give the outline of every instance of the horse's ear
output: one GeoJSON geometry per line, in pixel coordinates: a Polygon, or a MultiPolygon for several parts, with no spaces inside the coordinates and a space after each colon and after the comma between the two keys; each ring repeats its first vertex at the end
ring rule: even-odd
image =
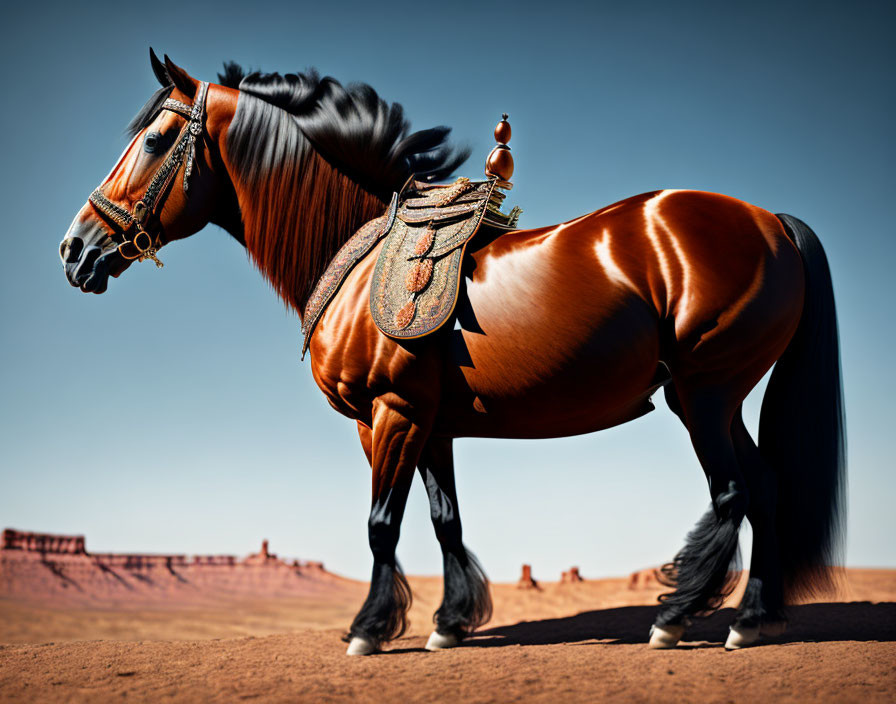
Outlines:
{"type": "Polygon", "coordinates": [[[149,50],[151,64],[153,72],[162,87],[166,87],[172,84],[172,81],[164,65],[157,56],[151,46],[149,50]]]}
{"type": "Polygon", "coordinates": [[[164,57],[166,71],[172,82],[180,92],[191,98],[193,98],[198,87],[198,82],[194,79],[183,69],[174,64],[166,53],[164,57]]]}

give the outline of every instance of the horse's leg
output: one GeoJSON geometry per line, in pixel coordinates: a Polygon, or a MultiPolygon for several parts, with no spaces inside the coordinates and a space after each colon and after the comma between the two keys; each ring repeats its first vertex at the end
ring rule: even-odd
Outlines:
{"type": "Polygon", "coordinates": [[[395,554],[402,519],[415,467],[431,426],[431,414],[423,419],[401,400],[391,395],[374,400],[372,428],[369,432],[359,423],[359,432],[372,466],[372,505],[368,523],[369,541],[374,560],[370,588],[366,601],[351,625],[349,633],[350,640],[347,655],[365,655],[377,651],[381,644],[403,634],[407,626],[406,614],[411,602],[410,588],[398,565],[395,554]]]}
{"type": "MultiPolygon", "coordinates": [[[[747,516],[753,530],[753,542],[748,584],[726,644],[726,648],[733,649],[744,647],[758,640],[761,635],[779,635],[784,628],[782,582],[775,526],[777,483],[773,471],[762,458],[756,445],[743,423],[741,407],[735,414],[731,429],[736,454],[748,488],[750,499],[747,516]]],[[[668,406],[686,425],[685,415],[673,384],[667,384],[664,390],[668,406]]]]}
{"type": "Polygon", "coordinates": [[[368,461],[372,469],[372,429],[368,426],[360,421],[357,421],[357,426],[362,448],[368,461]]]}
{"type": "Polygon", "coordinates": [[[782,633],[784,624],[782,574],[775,525],[777,502],[777,482],[773,470],[762,458],[758,448],[744,425],[739,408],[732,423],[732,434],[738,459],[749,488],[750,500],[747,515],[753,531],[752,552],[748,583],[725,647],[735,649],[749,645],[758,640],[761,634],[776,635],[782,633]]]}
{"type": "Polygon", "coordinates": [[[444,576],[444,593],[442,602],[434,617],[436,627],[425,646],[429,650],[439,650],[456,646],[464,637],[489,620],[492,610],[488,581],[478,562],[462,543],[462,527],[459,514],[454,475],[452,438],[431,437],[424,448],[418,466],[429,497],[432,523],[443,554],[444,576]]]}
{"type": "Polygon", "coordinates": [[[731,435],[731,424],[734,410],[739,403],[733,404],[722,391],[682,388],[680,384],[676,388],[691,440],[708,480],[712,506],[687,537],[685,546],[663,571],[675,591],[661,596],[661,605],[655,624],[651,630],[650,646],[656,648],[673,648],[683,634],[689,616],[717,608],[732,586],[729,577],[729,567],[737,552],[739,528],[748,506],[748,490],[737,460],[731,435]]]}

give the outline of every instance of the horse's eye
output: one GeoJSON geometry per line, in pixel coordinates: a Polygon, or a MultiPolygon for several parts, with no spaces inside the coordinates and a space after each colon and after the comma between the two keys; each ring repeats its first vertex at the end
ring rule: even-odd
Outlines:
{"type": "Polygon", "coordinates": [[[146,135],[144,142],[144,151],[148,153],[154,153],[158,146],[161,139],[161,134],[153,132],[146,135]]]}

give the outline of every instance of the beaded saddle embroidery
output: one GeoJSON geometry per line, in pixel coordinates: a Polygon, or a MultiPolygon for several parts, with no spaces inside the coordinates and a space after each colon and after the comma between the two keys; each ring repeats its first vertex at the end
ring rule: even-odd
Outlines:
{"type": "Polygon", "coordinates": [[[374,322],[384,334],[397,339],[413,339],[429,334],[440,328],[450,317],[455,307],[460,286],[461,268],[466,244],[474,237],[482,222],[492,198],[504,196],[495,191],[496,179],[474,182],[462,178],[447,186],[434,186],[414,182],[402,197],[393,223],[385,238],[371,281],[370,308],[374,322]]]}

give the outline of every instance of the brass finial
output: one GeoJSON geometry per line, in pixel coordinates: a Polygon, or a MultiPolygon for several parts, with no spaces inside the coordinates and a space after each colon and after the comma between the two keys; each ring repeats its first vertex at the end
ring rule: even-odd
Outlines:
{"type": "Polygon", "coordinates": [[[512,135],[507,113],[503,113],[501,121],[496,126],[494,133],[497,144],[489,154],[486,161],[485,170],[486,175],[496,177],[508,183],[514,172],[513,158],[510,152],[510,148],[507,144],[512,135]]]}

